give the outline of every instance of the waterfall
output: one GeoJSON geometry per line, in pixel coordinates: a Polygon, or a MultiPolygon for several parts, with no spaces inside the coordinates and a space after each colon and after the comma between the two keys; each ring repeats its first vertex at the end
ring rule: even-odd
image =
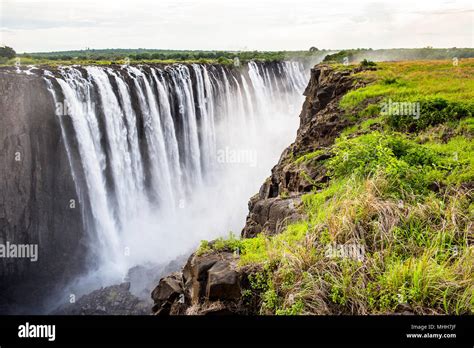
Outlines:
{"type": "Polygon", "coordinates": [[[96,269],[118,277],[123,276],[131,266],[148,262],[165,262],[196,246],[200,239],[211,239],[242,227],[246,211],[246,202],[269,171],[283,149],[294,137],[298,123],[297,110],[289,111],[289,105],[301,105],[303,92],[308,76],[301,63],[295,62],[263,63],[250,62],[242,68],[198,64],[161,66],[83,67],[61,67],[54,75],[49,73],[44,76],[55,103],[67,105],[66,112],[56,112],[61,119],[67,117],[72,125],[68,133],[61,123],[63,137],[67,146],[77,146],[76,152],[67,149],[75,177],[84,177],[84,188],[77,182],[78,195],[86,219],[91,221],[88,228],[91,258],[96,261],[96,269]],[[79,165],[73,166],[73,153],[77,153],[79,165]]]}

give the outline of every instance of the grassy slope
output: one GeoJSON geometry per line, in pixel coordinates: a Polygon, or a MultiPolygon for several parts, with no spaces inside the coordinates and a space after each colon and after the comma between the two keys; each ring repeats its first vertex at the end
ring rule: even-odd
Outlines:
{"type": "MultiPolygon", "coordinates": [[[[356,125],[346,130],[331,148],[325,149],[332,157],[322,162],[331,172],[331,182],[303,196],[304,208],[308,218],[288,226],[284,233],[271,237],[261,234],[255,238],[219,240],[211,248],[240,249],[240,265],[260,270],[251,276],[251,289],[245,291],[244,296],[260,296],[260,313],[269,314],[388,313],[406,310],[417,313],[438,313],[461,314],[474,313],[474,249],[473,220],[474,206],[472,202],[474,147],[472,139],[474,128],[474,59],[467,59],[456,67],[446,61],[380,63],[377,70],[361,72],[356,77],[370,82],[369,86],[347,93],[340,105],[356,125]],[[380,103],[389,99],[393,101],[413,101],[421,104],[421,117],[381,115],[380,103]],[[352,246],[365,251],[362,259],[347,254],[343,258],[338,251],[342,244],[348,252],[352,246]]],[[[320,152],[296,158],[296,164],[314,165],[320,152]]],[[[199,252],[205,252],[210,247],[204,241],[199,252]]]]}

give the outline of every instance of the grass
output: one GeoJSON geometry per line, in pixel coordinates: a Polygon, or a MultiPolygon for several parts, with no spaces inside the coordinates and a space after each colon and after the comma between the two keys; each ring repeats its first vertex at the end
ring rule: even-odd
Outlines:
{"type": "Polygon", "coordinates": [[[261,296],[260,314],[349,314],[390,313],[406,307],[418,314],[438,313],[461,314],[472,313],[474,304],[473,281],[474,248],[469,244],[470,222],[468,210],[468,193],[460,191],[452,193],[449,203],[431,195],[421,204],[414,197],[400,205],[398,201],[385,198],[380,190],[389,185],[383,177],[378,177],[354,182],[337,183],[323,192],[308,195],[306,199],[311,218],[307,221],[292,225],[281,235],[270,237],[259,236],[253,239],[243,240],[244,245],[253,246],[249,250],[243,249],[241,262],[263,264],[263,270],[258,273],[266,287],[252,285],[254,291],[260,291],[261,296]],[[327,255],[328,246],[332,243],[343,245],[362,244],[366,251],[363,261],[327,255]]]}
{"type": "Polygon", "coordinates": [[[346,109],[353,108],[367,99],[378,97],[392,97],[392,99],[407,98],[416,98],[420,96],[425,96],[440,97],[449,101],[458,102],[469,100],[474,100],[474,82],[472,78],[474,71],[474,59],[467,58],[460,61],[458,66],[453,66],[452,61],[429,61],[395,62],[388,63],[384,62],[377,63],[377,70],[369,70],[359,73],[358,76],[366,81],[374,81],[369,86],[350,92],[343,97],[341,101],[341,106],[346,109]]]}
{"type": "Polygon", "coordinates": [[[324,154],[324,151],[322,150],[316,150],[316,151],[300,156],[295,160],[295,163],[298,164],[306,163],[314,159],[323,154],[324,154]]]}
{"type": "Polygon", "coordinates": [[[474,59],[468,58],[460,61],[458,66],[454,66],[451,61],[436,61],[385,63],[377,63],[377,70],[368,70],[357,74],[356,78],[366,82],[367,86],[347,93],[340,101],[340,106],[356,120],[369,118],[381,115],[391,128],[402,131],[418,131],[437,124],[452,120],[456,120],[474,115],[474,67],[474,59]],[[382,107],[391,103],[416,103],[420,109],[419,117],[415,117],[411,114],[401,115],[393,110],[386,115],[380,111],[382,107]]]}
{"type": "Polygon", "coordinates": [[[415,194],[423,194],[427,192],[432,184],[444,186],[451,184],[474,181],[473,163],[474,159],[474,146],[471,140],[461,137],[452,138],[447,143],[431,142],[420,144],[401,133],[383,132],[374,131],[355,138],[348,139],[344,137],[338,139],[333,149],[334,156],[328,161],[327,166],[335,177],[339,177],[347,175],[356,175],[360,177],[368,177],[382,173],[389,179],[395,196],[406,193],[415,194]]]}
{"type": "MultiPolygon", "coordinates": [[[[325,156],[319,160],[320,150],[291,159],[297,164],[324,166],[330,176],[329,183],[315,185],[313,191],[301,197],[306,218],[289,225],[281,234],[269,236],[262,233],[253,238],[220,240],[216,249],[239,250],[239,265],[248,270],[250,287],[246,290],[246,298],[257,299],[256,311],[261,314],[291,315],[306,314],[381,314],[407,311],[418,314],[474,314],[474,206],[472,199],[474,176],[473,166],[474,158],[472,103],[474,95],[474,60],[464,60],[457,68],[445,62],[378,63],[378,70],[363,72],[359,77],[371,84],[347,94],[341,101],[343,112],[354,117],[355,124],[344,131],[330,148],[324,150],[325,156]],[[427,116],[414,121],[406,118],[391,119],[391,115],[380,115],[378,107],[383,98],[415,100],[428,103],[422,107],[427,116]],[[355,245],[359,255],[352,253],[355,245]]],[[[215,248],[211,246],[205,252],[212,252],[215,248]]]]}

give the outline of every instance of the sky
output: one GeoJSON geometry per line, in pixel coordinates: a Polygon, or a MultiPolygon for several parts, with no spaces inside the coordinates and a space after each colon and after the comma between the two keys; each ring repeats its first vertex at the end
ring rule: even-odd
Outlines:
{"type": "Polygon", "coordinates": [[[0,45],[12,46],[18,52],[39,52],[95,48],[146,48],[208,50],[306,50],[313,46],[328,49],[355,48],[444,47],[474,47],[474,0],[398,0],[394,1],[354,0],[150,0],[69,0],[0,0],[0,45]]]}

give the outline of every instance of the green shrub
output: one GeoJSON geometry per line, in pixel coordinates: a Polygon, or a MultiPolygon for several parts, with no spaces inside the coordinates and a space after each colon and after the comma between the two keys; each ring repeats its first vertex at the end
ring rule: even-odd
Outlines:
{"type": "Polygon", "coordinates": [[[394,77],[386,77],[381,80],[381,83],[384,85],[391,85],[398,84],[400,83],[398,79],[394,77]]]}
{"type": "Polygon", "coordinates": [[[349,62],[350,61],[351,61],[353,56],[353,52],[345,50],[343,50],[339,52],[334,54],[330,54],[324,57],[323,62],[331,62],[344,63],[344,59],[347,58],[349,62]]]}
{"type": "Polygon", "coordinates": [[[466,165],[472,156],[468,155],[472,145],[465,144],[457,150],[463,153],[455,155],[455,148],[447,144],[439,146],[423,145],[417,143],[400,134],[386,134],[376,131],[351,139],[342,138],[337,141],[333,151],[335,156],[328,160],[327,165],[333,177],[340,178],[354,175],[362,178],[374,176],[378,173],[383,173],[388,179],[393,193],[401,193],[405,191],[416,193],[426,192],[428,186],[434,182],[445,182],[454,173],[465,178],[469,177],[472,171],[466,165]]]}
{"type": "Polygon", "coordinates": [[[375,62],[365,59],[360,62],[360,66],[365,67],[375,67],[377,64],[375,62]]]}
{"type": "Polygon", "coordinates": [[[324,150],[318,150],[302,155],[295,160],[295,163],[298,164],[306,163],[319,156],[323,154],[324,154],[324,150]]]}
{"type": "Polygon", "coordinates": [[[348,139],[342,138],[338,139],[336,145],[333,150],[335,156],[327,161],[333,177],[342,177],[354,174],[361,177],[370,176],[380,169],[392,171],[399,167],[404,165],[396,161],[407,154],[412,144],[400,136],[388,136],[378,132],[374,132],[352,139],[348,139]]]}
{"type": "Polygon", "coordinates": [[[412,132],[419,131],[431,126],[450,121],[454,121],[463,118],[472,116],[474,113],[474,104],[470,103],[452,102],[446,100],[446,99],[436,97],[434,98],[428,98],[412,102],[414,103],[419,103],[419,109],[420,113],[418,119],[412,115],[401,115],[389,114],[387,120],[388,124],[395,130],[412,132]]]}
{"type": "Polygon", "coordinates": [[[195,253],[199,256],[207,253],[211,251],[212,250],[210,246],[209,247],[209,242],[206,240],[202,240],[200,243],[200,245],[195,253]]]}

